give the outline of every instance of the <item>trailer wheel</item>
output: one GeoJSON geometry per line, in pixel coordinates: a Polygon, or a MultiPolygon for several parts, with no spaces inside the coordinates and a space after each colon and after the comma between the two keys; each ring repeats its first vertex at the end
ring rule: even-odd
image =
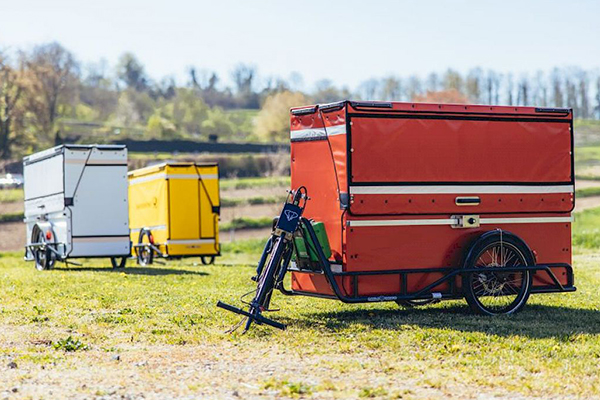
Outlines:
{"type": "Polygon", "coordinates": [[[412,308],[424,306],[431,304],[435,304],[441,301],[438,299],[417,299],[415,300],[400,300],[396,301],[397,304],[405,308],[412,308]]]}
{"type": "Polygon", "coordinates": [[[215,256],[201,256],[201,261],[203,265],[209,265],[214,264],[215,258],[215,256]]]}
{"type": "MultiPolygon", "coordinates": [[[[56,261],[55,255],[50,249],[48,245],[43,245],[45,246],[40,246],[34,249],[33,252],[35,262],[35,266],[37,270],[42,271],[52,269],[56,261]]],[[[32,235],[32,242],[37,243],[45,243],[46,241],[45,235],[43,231],[37,226],[36,226],[32,235]]]]}
{"type": "Polygon", "coordinates": [[[137,247],[137,260],[139,265],[144,266],[151,265],[153,262],[154,253],[150,245],[153,242],[151,233],[148,229],[144,229],[140,231],[138,244],[143,246],[137,247]]]}
{"type": "Polygon", "coordinates": [[[125,267],[127,259],[127,257],[111,257],[110,260],[111,260],[112,268],[115,269],[121,269],[125,267]]]}
{"type": "Polygon", "coordinates": [[[529,271],[517,272],[502,272],[502,268],[534,265],[535,261],[529,248],[523,241],[514,235],[507,232],[493,231],[482,235],[473,246],[467,256],[464,266],[466,268],[492,267],[497,268],[499,272],[473,272],[463,274],[462,285],[466,299],[471,309],[477,313],[487,315],[512,314],[521,310],[527,301],[529,296],[532,284],[532,275],[529,271]]]}

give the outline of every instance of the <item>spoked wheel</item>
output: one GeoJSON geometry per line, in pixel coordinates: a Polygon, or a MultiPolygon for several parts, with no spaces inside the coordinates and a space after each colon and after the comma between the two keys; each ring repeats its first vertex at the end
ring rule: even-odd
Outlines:
{"type": "Polygon", "coordinates": [[[438,303],[441,300],[437,299],[417,299],[415,300],[400,300],[396,301],[397,304],[405,308],[414,308],[438,303]]]}
{"type": "MultiPolygon", "coordinates": [[[[276,285],[277,277],[282,266],[282,259],[287,251],[287,247],[283,237],[278,237],[273,240],[273,244],[268,257],[269,257],[260,274],[257,278],[257,287],[254,298],[250,305],[249,314],[261,313],[269,310],[269,308],[272,292],[276,285]]],[[[246,323],[244,332],[248,330],[253,320],[249,318],[246,323]]]]}
{"type": "Polygon", "coordinates": [[[127,259],[126,257],[111,257],[111,262],[113,270],[114,269],[121,269],[125,267],[127,259]]]}
{"type": "Polygon", "coordinates": [[[137,256],[138,264],[142,266],[146,266],[153,263],[154,252],[150,246],[153,242],[152,236],[150,231],[146,230],[141,230],[138,243],[139,244],[144,246],[137,247],[137,256]]]}
{"type": "Polygon", "coordinates": [[[209,265],[213,264],[215,260],[215,256],[201,256],[201,261],[203,265],[209,265]]]}
{"type": "MultiPolygon", "coordinates": [[[[36,269],[40,271],[52,269],[56,261],[56,256],[50,249],[48,245],[44,245],[36,248],[33,252],[35,263],[36,269]]],[[[42,230],[38,229],[34,235],[33,242],[38,243],[46,243],[46,239],[44,234],[42,230]]]]}
{"type": "Polygon", "coordinates": [[[530,251],[521,241],[509,234],[499,232],[491,235],[475,245],[465,263],[465,268],[479,268],[484,267],[493,268],[498,271],[464,273],[462,281],[462,286],[468,303],[472,310],[480,314],[488,315],[511,314],[521,311],[529,296],[532,283],[532,276],[529,271],[515,272],[503,272],[502,268],[506,268],[531,265],[535,264],[530,251]]]}

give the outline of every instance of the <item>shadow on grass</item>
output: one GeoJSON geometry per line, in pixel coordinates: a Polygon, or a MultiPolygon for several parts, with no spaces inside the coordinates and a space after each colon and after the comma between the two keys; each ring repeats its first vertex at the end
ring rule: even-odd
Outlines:
{"type": "Polygon", "coordinates": [[[305,314],[308,318],[304,319],[288,319],[282,322],[300,327],[313,328],[324,323],[325,328],[335,331],[343,330],[358,325],[364,325],[373,329],[394,330],[402,330],[404,326],[419,326],[429,328],[449,329],[467,332],[478,332],[492,335],[507,336],[520,335],[532,338],[552,338],[560,340],[569,341],[577,334],[600,334],[600,311],[596,310],[564,307],[558,306],[534,305],[526,306],[523,311],[515,315],[489,317],[485,316],[473,315],[468,307],[457,304],[441,307],[389,310],[391,309],[371,309],[313,313],[305,314]]]}
{"type": "Polygon", "coordinates": [[[128,267],[119,269],[96,267],[68,267],[54,268],[55,270],[64,271],[96,272],[117,273],[123,273],[129,275],[143,275],[152,276],[175,275],[190,275],[205,276],[210,275],[206,272],[200,271],[194,271],[170,268],[150,267],[128,267]]]}

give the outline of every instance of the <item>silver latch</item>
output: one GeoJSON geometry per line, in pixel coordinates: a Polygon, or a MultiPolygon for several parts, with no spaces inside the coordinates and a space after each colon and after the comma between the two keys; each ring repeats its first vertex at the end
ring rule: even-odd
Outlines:
{"type": "Polygon", "coordinates": [[[454,215],[450,217],[456,221],[452,226],[454,228],[475,228],[480,226],[480,219],[479,215],[454,215]]]}

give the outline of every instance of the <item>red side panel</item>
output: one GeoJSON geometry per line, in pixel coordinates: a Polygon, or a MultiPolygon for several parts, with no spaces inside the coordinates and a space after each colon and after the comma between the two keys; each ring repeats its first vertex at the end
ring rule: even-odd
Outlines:
{"type": "Polygon", "coordinates": [[[347,192],[346,137],[345,109],[341,110],[327,113],[316,113],[291,117],[291,177],[291,186],[295,189],[301,186],[306,186],[310,200],[307,204],[304,214],[307,218],[312,218],[325,224],[332,252],[341,256],[344,252],[342,246],[342,228],[343,224],[338,191],[347,192]]]}
{"type": "MultiPolygon", "coordinates": [[[[367,271],[460,267],[472,242],[483,233],[499,228],[521,237],[536,254],[537,263],[571,263],[571,225],[568,221],[573,206],[571,114],[523,107],[494,107],[394,103],[386,109],[344,104],[334,112],[321,112],[316,107],[291,117],[291,159],[292,187],[306,186],[311,197],[304,216],[324,222],[334,257],[342,263],[343,271],[367,271]],[[453,220],[452,215],[471,215],[481,217],[481,227],[460,229],[438,220],[453,220]],[[350,191],[350,210],[341,211],[338,192],[350,191]],[[459,197],[477,198],[477,204],[459,205],[459,197]],[[395,220],[430,220],[430,223],[402,223],[393,225],[395,220]]],[[[355,288],[351,277],[337,282],[346,295],[375,296],[399,293],[403,286],[413,293],[436,281],[443,273],[410,274],[406,282],[398,275],[360,276],[355,288]]],[[[310,273],[292,273],[293,290],[329,295],[333,294],[324,276],[310,273]]],[[[551,281],[544,272],[534,274],[534,286],[550,285],[551,281]]],[[[560,268],[552,268],[561,283],[567,284],[565,271],[560,268]]],[[[444,283],[432,291],[447,291],[448,284],[444,283]]]]}
{"type": "MultiPolygon", "coordinates": [[[[374,271],[378,270],[452,267],[461,268],[465,256],[472,242],[483,233],[496,228],[500,228],[515,234],[524,240],[537,255],[537,263],[571,263],[571,223],[519,223],[509,224],[487,225],[472,229],[455,229],[448,225],[432,226],[360,226],[348,228],[347,235],[348,260],[346,267],[348,271],[374,271]]],[[[359,281],[358,290],[359,294],[368,295],[399,292],[401,283],[397,275],[395,282],[388,275],[363,279],[369,285],[364,285],[359,281]]],[[[433,282],[443,275],[429,273],[410,276],[407,283],[408,292],[414,292],[433,282]]],[[[537,286],[550,284],[547,274],[539,272],[533,284],[537,286]]],[[[556,269],[555,273],[563,285],[567,283],[564,269],[556,269]]],[[[539,217],[557,217],[557,214],[547,214],[539,217]]],[[[422,216],[418,218],[440,218],[440,216],[422,216]]],[[[447,289],[447,284],[437,288],[441,291],[447,289]]],[[[365,221],[364,217],[352,221],[365,221]]],[[[508,217],[504,215],[495,217],[508,217]]]]}
{"type": "Polygon", "coordinates": [[[354,197],[350,212],[357,215],[375,215],[449,213],[570,212],[574,206],[572,179],[572,139],[569,119],[557,119],[551,122],[547,119],[526,117],[502,118],[491,116],[479,117],[450,115],[446,116],[400,115],[391,114],[372,116],[358,114],[351,117],[351,159],[349,163],[352,175],[350,191],[354,197]],[[475,197],[478,203],[467,205],[458,203],[465,197],[475,197]]]}
{"type": "Polygon", "coordinates": [[[398,119],[391,117],[373,118],[357,117],[352,119],[352,179],[354,183],[367,182],[439,182],[478,183],[513,182],[558,183],[571,182],[571,145],[570,124],[563,121],[549,122],[483,121],[438,119],[398,119]]]}

